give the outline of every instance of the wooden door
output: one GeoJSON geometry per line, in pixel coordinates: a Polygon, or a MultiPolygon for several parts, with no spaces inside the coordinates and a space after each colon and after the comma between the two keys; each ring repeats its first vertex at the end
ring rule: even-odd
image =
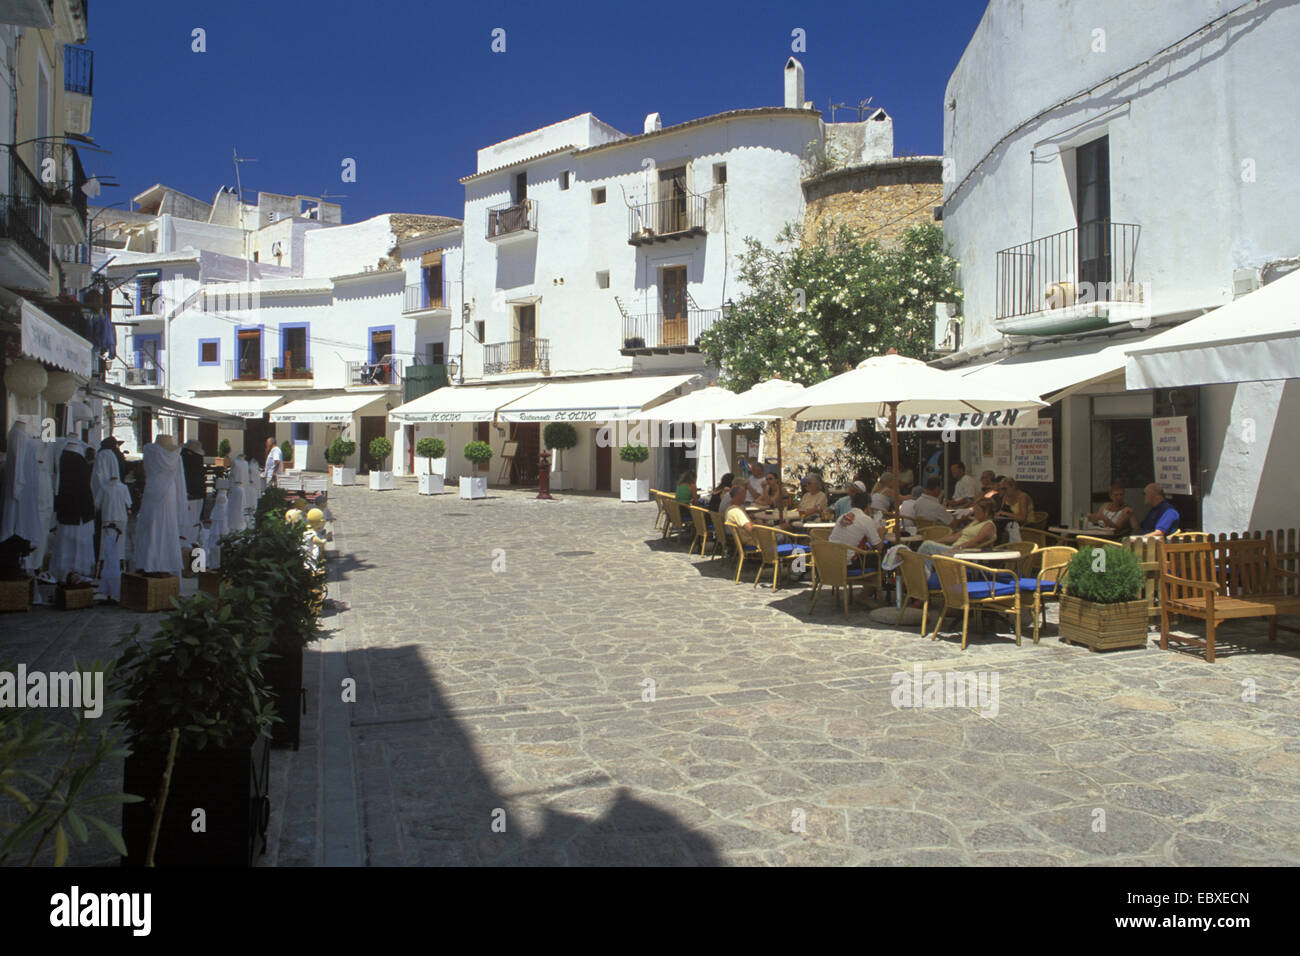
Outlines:
{"type": "Polygon", "coordinates": [[[658,233],[667,234],[684,231],[687,227],[687,205],[686,172],[684,166],[679,168],[659,170],[659,224],[658,233]]]}
{"type": "Polygon", "coordinates": [[[375,438],[386,435],[386,418],[382,416],[362,416],[360,420],[360,436],[359,447],[362,469],[363,473],[382,470],[384,464],[371,456],[369,450],[370,442],[375,438]]]}
{"type": "Polygon", "coordinates": [[[688,344],[687,271],[685,266],[664,267],[660,272],[660,294],[662,318],[662,326],[660,332],[660,344],[664,346],[684,346],[688,344]]]}
{"type": "Polygon", "coordinates": [[[512,485],[535,486],[538,481],[538,459],[540,451],[540,423],[511,423],[510,441],[518,442],[517,450],[511,466],[510,476],[512,485]]]}
{"type": "Polygon", "coordinates": [[[204,449],[205,456],[212,457],[216,456],[219,440],[219,427],[216,422],[200,421],[198,425],[198,438],[204,449]]]}
{"type": "Polygon", "coordinates": [[[596,469],[595,484],[595,491],[611,491],[612,467],[612,450],[609,444],[600,442],[596,437],[600,430],[592,431],[593,439],[596,443],[595,454],[596,469]]]}
{"type": "Polygon", "coordinates": [[[415,474],[415,444],[416,442],[414,425],[406,425],[404,428],[404,442],[406,450],[406,470],[407,474],[415,474]]]}
{"type": "MultiPolygon", "coordinates": [[[[484,442],[490,444],[489,422],[479,422],[475,424],[475,440],[484,442]]],[[[488,472],[490,469],[490,462],[478,462],[474,464],[474,470],[480,472],[488,472]]]]}
{"type": "Polygon", "coordinates": [[[536,367],[536,305],[518,306],[515,311],[514,348],[514,367],[518,369],[532,369],[536,367]]]}
{"type": "Polygon", "coordinates": [[[1079,283],[1092,283],[1091,295],[1095,298],[1103,297],[1096,285],[1111,282],[1111,257],[1109,227],[1110,197],[1108,136],[1097,139],[1076,149],[1076,211],[1078,226],[1077,246],[1079,283]]]}

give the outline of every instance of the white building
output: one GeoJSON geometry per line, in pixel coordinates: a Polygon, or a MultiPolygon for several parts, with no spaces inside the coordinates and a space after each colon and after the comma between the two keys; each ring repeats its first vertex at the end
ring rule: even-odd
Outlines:
{"type": "MultiPolygon", "coordinates": [[[[404,443],[432,434],[447,441],[448,475],[469,474],[472,467],[460,454],[473,438],[489,441],[498,457],[508,441],[516,446],[511,478],[523,483],[535,476],[543,424],[562,419],[578,425],[580,444],[563,455],[563,487],[608,491],[634,470],[617,459],[616,447],[628,439],[651,446],[652,459],[636,473],[665,488],[685,468],[699,468],[701,486],[729,468],[736,443],[724,429],[714,448],[699,448],[698,459],[679,445],[662,445],[660,433],[607,433],[602,424],[708,383],[711,374],[698,350],[698,337],[742,290],[734,270],[747,236],[770,245],[785,224],[802,222],[808,156],[831,140],[848,164],[892,157],[892,123],[882,110],[858,123],[825,124],[803,96],[803,67],[793,57],[783,67],[783,106],[735,110],[665,126],[658,112],[648,114],[641,133],[625,135],[588,112],[480,149],[475,172],[461,180],[465,186],[464,311],[452,315],[451,340],[457,388],[440,391],[392,413],[393,420],[405,426],[404,443]]],[[[491,477],[495,481],[502,464],[494,458],[491,477]]]]}
{"type": "MultiPolygon", "coordinates": [[[[944,233],[961,265],[964,315],[939,321],[935,340],[960,347],[941,364],[1030,388],[1054,404],[1039,417],[1052,423],[1052,480],[1028,486],[1037,506],[1064,520],[1093,509],[1113,478],[1123,481],[1141,514],[1141,486],[1152,479],[1151,419],[1166,416],[1187,417],[1191,493],[1174,498],[1187,526],[1218,532],[1297,525],[1290,484],[1300,460],[1292,422],[1300,412],[1300,392],[1279,382],[1149,391],[1124,391],[1124,351],[1165,327],[1212,310],[1300,265],[1300,239],[1294,226],[1300,186],[1292,173],[1300,130],[1278,118],[1292,114],[1300,92],[1295,51],[1300,42],[1300,8],[1284,3],[1224,4],[1216,0],[1150,5],[1104,0],[1082,5],[992,1],[949,82],[944,100],[945,158],[950,163],[943,208],[944,233]],[[1245,418],[1273,440],[1266,454],[1236,437],[1245,418]]],[[[969,433],[960,452],[971,470],[1006,470],[1000,442],[969,433]]]]}

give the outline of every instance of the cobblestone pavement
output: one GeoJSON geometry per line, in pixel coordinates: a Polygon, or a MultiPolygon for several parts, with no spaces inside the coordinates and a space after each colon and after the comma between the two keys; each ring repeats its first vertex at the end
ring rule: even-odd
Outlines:
{"type": "MultiPolygon", "coordinates": [[[[418,496],[412,484],[395,490],[333,489],[340,612],[334,634],[308,662],[323,672],[346,651],[344,672],[357,681],[357,703],[339,704],[338,682],[324,681],[322,726],[346,707],[356,816],[323,781],[342,772],[311,743],[276,766],[283,779],[271,863],[324,862],[331,851],[371,864],[567,863],[572,864],[1295,864],[1300,860],[1300,639],[1286,635],[1270,645],[1261,627],[1228,624],[1218,663],[1159,647],[1099,654],[1060,644],[1052,624],[1041,644],[1016,646],[1009,632],[975,637],[965,653],[950,626],[934,643],[910,630],[873,626],[858,608],[847,618],[828,600],[810,615],[807,587],[763,590],[732,583],[733,568],[658,541],[652,507],[574,494],[554,503],[495,488],[487,501],[418,496]],[[919,664],[927,672],[982,672],[998,681],[996,717],[969,707],[896,708],[893,677],[919,664]]],[[[318,745],[339,754],[347,724],[318,745]]]]}
{"type": "MultiPolygon", "coordinates": [[[[950,624],[934,643],[908,630],[872,625],[861,608],[847,617],[827,599],[810,615],[807,587],[760,589],[732,583],[734,565],[687,554],[652,531],[654,506],[572,494],[550,503],[495,488],[487,501],[418,496],[412,483],[391,492],[332,488],[335,540],[330,593],[342,607],[325,618],[328,637],[304,657],[311,705],[299,752],[273,752],[271,844],[260,865],[555,863],[584,864],[1296,864],[1300,856],[1300,640],[1286,633],[1270,645],[1261,627],[1229,624],[1215,665],[1189,653],[1148,649],[1095,654],[1059,643],[1053,624],[1040,644],[1016,646],[1008,631],[974,635],[965,653],[950,624]],[[982,673],[998,680],[995,717],[971,707],[894,707],[895,674],[982,673]],[[341,683],[356,680],[356,703],[342,702],[341,683]]],[[[45,610],[0,617],[0,658],[47,670],[104,656],[115,635],[153,617],[101,607],[76,613],[45,610]]],[[[73,863],[116,863],[103,840],[73,847],[73,863]]],[[[109,767],[101,783],[120,787],[120,768],[109,767]]]]}

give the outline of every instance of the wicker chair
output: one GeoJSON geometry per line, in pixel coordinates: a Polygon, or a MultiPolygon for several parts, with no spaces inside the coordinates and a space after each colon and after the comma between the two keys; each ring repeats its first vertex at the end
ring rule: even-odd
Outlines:
{"type": "Polygon", "coordinates": [[[768,526],[755,524],[753,528],[753,532],[761,557],[762,563],[755,578],[754,585],[756,587],[766,567],[773,567],[772,589],[776,590],[779,579],[781,562],[786,561],[793,562],[801,558],[806,564],[810,554],[808,543],[809,539],[806,535],[796,534],[768,526]],[[778,540],[780,538],[799,539],[784,543],[778,540]]]}
{"type": "Polygon", "coordinates": [[[1039,549],[1037,545],[1031,542],[1012,542],[998,546],[999,550],[1014,551],[1018,552],[1021,556],[1016,565],[1017,576],[1024,576],[1029,568],[1031,556],[1039,549]]]}
{"type": "Polygon", "coordinates": [[[1022,534],[1025,527],[1040,529],[1045,529],[1048,518],[1048,512],[1035,510],[1030,512],[1026,521],[1022,523],[1022,534]]]}
{"type": "Polygon", "coordinates": [[[694,529],[694,536],[688,548],[688,554],[693,553],[697,542],[699,545],[701,558],[704,554],[705,545],[714,540],[713,530],[708,519],[709,513],[706,509],[692,504],[689,509],[694,529]]]}
{"type": "Polygon", "coordinates": [[[926,571],[924,558],[916,552],[902,548],[898,553],[902,561],[900,571],[903,581],[905,593],[902,607],[899,616],[898,623],[902,623],[903,613],[912,599],[922,604],[922,617],[921,634],[925,635],[928,618],[930,598],[941,594],[937,576],[932,580],[926,571]]]}
{"type": "Polygon", "coordinates": [[[652,489],[650,493],[657,506],[657,511],[654,526],[654,530],[660,530],[667,518],[667,513],[664,505],[665,493],[661,491],[652,489]]]}
{"type": "Polygon", "coordinates": [[[1021,532],[1022,541],[1033,543],[1040,548],[1044,548],[1061,544],[1065,539],[1055,533],[1039,528],[1031,528],[1022,525],[1021,532]]]}
{"type": "Polygon", "coordinates": [[[713,554],[715,556],[724,556],[726,552],[727,540],[726,521],[724,513],[720,511],[709,511],[709,516],[714,535],[715,548],[713,554]]]}
{"type": "Polygon", "coordinates": [[[733,583],[739,583],[744,563],[747,560],[756,559],[761,561],[762,553],[757,546],[744,543],[740,535],[740,528],[735,524],[728,522],[724,526],[731,535],[737,560],[736,567],[736,574],[733,583]]]}
{"type": "Polygon", "coordinates": [[[681,505],[672,497],[664,497],[663,504],[666,514],[666,523],[663,529],[663,538],[667,539],[670,535],[676,534],[681,540],[687,538],[688,534],[693,534],[695,528],[688,529],[682,511],[681,505]]]}
{"type": "Polygon", "coordinates": [[[1032,594],[1033,598],[1034,644],[1038,644],[1040,633],[1040,622],[1046,625],[1046,601],[1053,596],[1059,600],[1060,579],[1070,560],[1077,552],[1073,547],[1053,546],[1033,552],[1032,559],[1038,566],[1034,575],[1026,575],[1022,569],[1019,584],[1020,593],[1027,595],[1032,594]]]}
{"type": "Polygon", "coordinates": [[[931,540],[936,541],[953,533],[952,529],[939,523],[934,523],[929,526],[918,528],[919,535],[925,540],[931,540]]]}
{"type": "Polygon", "coordinates": [[[811,596],[810,612],[814,608],[822,586],[830,586],[833,595],[842,594],[842,605],[846,618],[848,614],[852,587],[856,585],[864,587],[870,585],[877,591],[881,590],[883,579],[878,552],[861,550],[841,543],[814,539],[810,542],[815,570],[811,596]],[[851,566],[848,559],[850,554],[855,554],[860,558],[855,567],[851,566]],[[874,558],[874,567],[867,566],[874,558]]]}
{"type": "Polygon", "coordinates": [[[967,645],[970,610],[989,609],[1010,611],[1013,617],[1017,645],[1021,645],[1020,591],[1018,578],[1010,569],[998,569],[958,559],[936,555],[931,557],[940,581],[943,605],[931,635],[935,640],[943,621],[950,611],[962,610],[962,651],[967,645]]]}

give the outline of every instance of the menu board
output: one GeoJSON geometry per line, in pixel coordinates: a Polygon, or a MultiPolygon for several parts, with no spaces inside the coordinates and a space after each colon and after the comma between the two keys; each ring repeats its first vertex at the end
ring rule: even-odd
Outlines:
{"type": "Polygon", "coordinates": [[[1050,483],[1054,481],[1053,450],[1051,419],[1041,419],[1038,425],[1028,428],[1012,430],[1010,437],[1013,478],[1018,482],[1035,482],[1050,483]]]}
{"type": "Polygon", "coordinates": [[[1191,490],[1187,420],[1186,416],[1152,419],[1151,423],[1155,481],[1163,486],[1166,494],[1190,494],[1191,490]]]}

